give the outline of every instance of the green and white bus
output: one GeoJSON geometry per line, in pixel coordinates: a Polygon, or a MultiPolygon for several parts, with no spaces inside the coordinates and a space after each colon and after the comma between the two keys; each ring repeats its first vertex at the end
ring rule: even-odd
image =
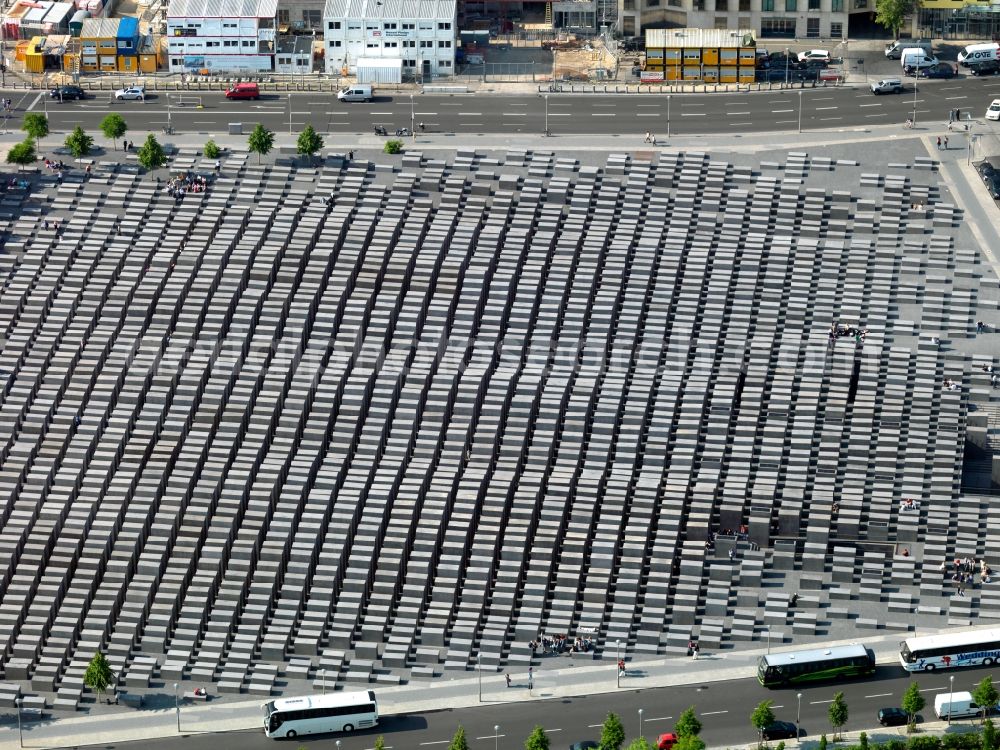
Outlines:
{"type": "Polygon", "coordinates": [[[876,664],[874,652],[862,644],[769,654],[760,657],[758,664],[758,680],[764,687],[776,687],[831,679],[869,676],[874,673],[876,664]]]}

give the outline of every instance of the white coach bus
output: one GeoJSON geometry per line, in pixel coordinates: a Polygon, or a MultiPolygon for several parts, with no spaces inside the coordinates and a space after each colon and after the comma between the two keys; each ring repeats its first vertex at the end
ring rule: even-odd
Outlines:
{"type": "Polygon", "coordinates": [[[284,737],[293,738],[300,735],[335,732],[346,732],[373,727],[378,724],[378,706],[374,691],[335,693],[324,695],[313,695],[280,699],[263,704],[265,735],[272,738],[284,737]]]}
{"type": "Polygon", "coordinates": [[[1000,661],[1000,628],[982,630],[968,631],[929,636],[910,638],[900,643],[900,661],[906,671],[912,672],[968,666],[991,665],[1000,661]]]}

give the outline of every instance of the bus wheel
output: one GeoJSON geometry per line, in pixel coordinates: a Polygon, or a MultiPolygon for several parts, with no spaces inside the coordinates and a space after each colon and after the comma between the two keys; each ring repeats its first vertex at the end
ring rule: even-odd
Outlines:
{"type": "Polygon", "coordinates": [[[297,732],[294,730],[290,730],[286,733],[286,737],[290,739],[293,739],[297,736],[297,732]]]}
{"type": "Polygon", "coordinates": [[[987,657],[983,662],[984,667],[985,666],[991,666],[993,665],[995,660],[991,657],[987,657]]]}
{"type": "Polygon", "coordinates": [[[936,668],[936,665],[932,664],[928,664],[925,668],[926,673],[927,672],[934,672],[936,668]]]}
{"type": "Polygon", "coordinates": [[[350,724],[345,724],[342,731],[349,732],[354,730],[354,726],[350,724]]]}

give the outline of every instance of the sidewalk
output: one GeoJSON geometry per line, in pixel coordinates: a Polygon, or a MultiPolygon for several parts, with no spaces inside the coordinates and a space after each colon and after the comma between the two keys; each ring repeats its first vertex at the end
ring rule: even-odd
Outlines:
{"type": "MultiPolygon", "coordinates": [[[[529,693],[526,674],[511,673],[514,686],[507,689],[504,674],[487,674],[463,673],[458,677],[377,689],[382,716],[425,713],[440,710],[598,694],[610,692],[698,684],[755,677],[757,661],[765,649],[748,649],[739,653],[727,652],[704,653],[696,660],[686,657],[629,662],[619,688],[616,668],[613,659],[602,663],[574,662],[571,658],[556,656],[546,658],[534,672],[534,688],[529,693]],[[546,668],[548,664],[559,665],[557,669],[546,668]]],[[[119,709],[112,713],[98,711],[93,715],[74,714],[67,717],[23,724],[24,746],[32,748],[102,744],[178,736],[178,717],[172,709],[119,709]]],[[[179,716],[181,734],[244,730],[260,727],[262,698],[229,702],[216,696],[208,705],[182,705],[179,716]]],[[[898,664],[898,633],[868,640],[880,664],[898,664]]],[[[12,713],[7,724],[0,728],[0,750],[19,750],[17,726],[12,713]]],[[[346,684],[345,689],[364,689],[363,684],[346,684]]],[[[825,644],[831,646],[851,641],[825,644]]]]}

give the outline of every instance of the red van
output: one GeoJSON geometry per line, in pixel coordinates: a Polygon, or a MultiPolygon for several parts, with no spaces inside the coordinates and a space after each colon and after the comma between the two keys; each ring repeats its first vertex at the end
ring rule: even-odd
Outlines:
{"type": "Polygon", "coordinates": [[[259,87],[257,83],[237,83],[227,90],[225,95],[227,99],[251,99],[255,100],[259,99],[260,93],[259,87]]]}

